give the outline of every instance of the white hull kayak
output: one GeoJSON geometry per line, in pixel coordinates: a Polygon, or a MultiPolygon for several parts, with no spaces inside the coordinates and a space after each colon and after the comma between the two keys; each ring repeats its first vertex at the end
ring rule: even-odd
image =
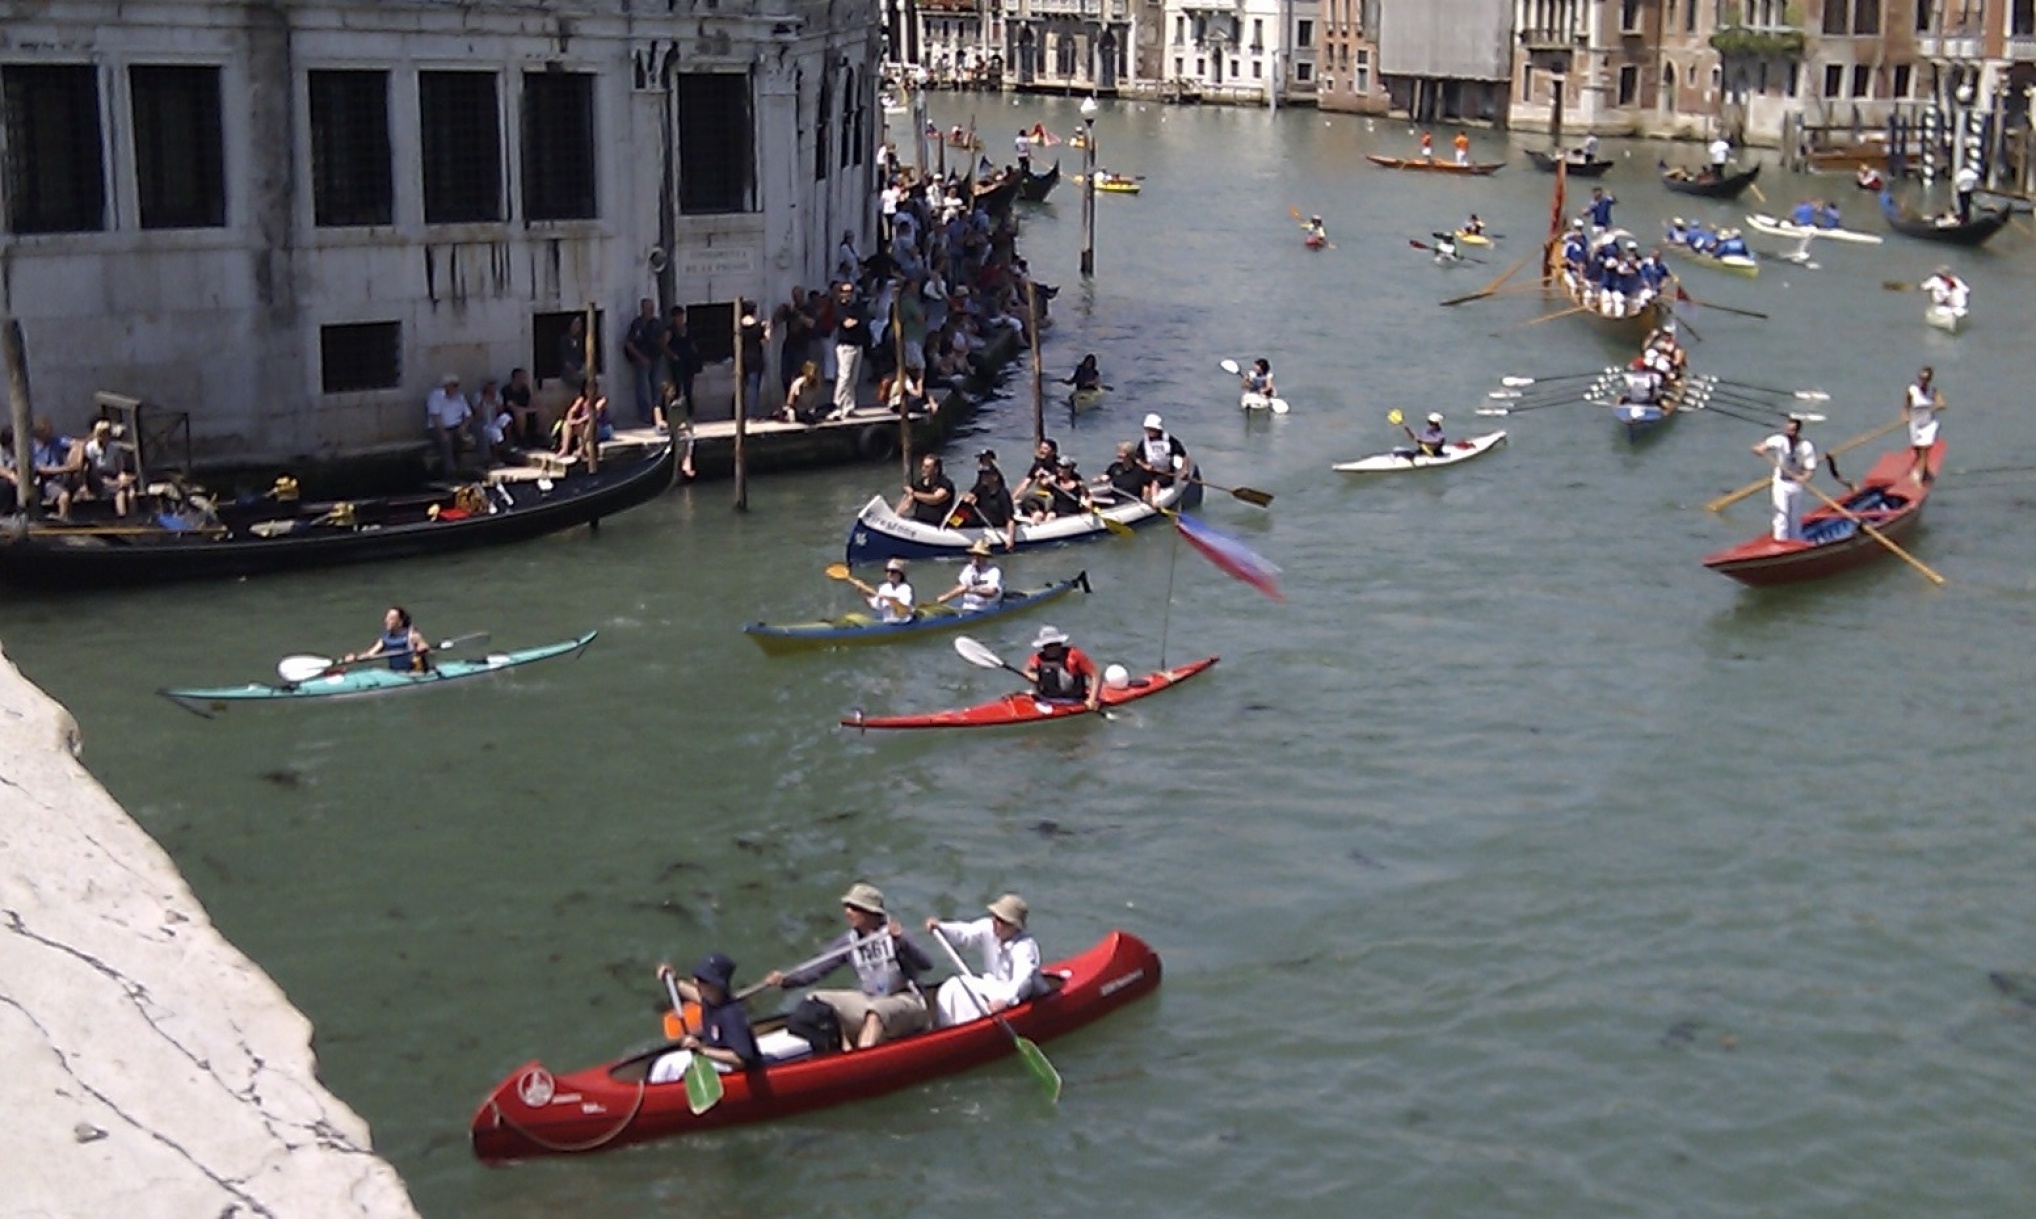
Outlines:
{"type": "Polygon", "coordinates": [[[1244,392],[1240,398],[1240,408],[1248,412],[1263,410],[1268,410],[1275,414],[1285,415],[1290,411],[1290,405],[1285,399],[1278,397],[1271,397],[1253,392],[1244,392]]]}
{"type": "Polygon", "coordinates": [[[1884,239],[1880,235],[1838,228],[1832,229],[1798,225],[1784,219],[1764,214],[1749,214],[1746,219],[1749,227],[1766,235],[1793,238],[1812,237],[1843,242],[1874,245],[1882,244],[1884,239]]]}
{"type": "Polygon", "coordinates": [[[1968,315],[1966,310],[1943,306],[1931,305],[1926,308],[1924,319],[1928,326],[1953,334],[1959,333],[1966,321],[1968,315]]]}
{"type": "Polygon", "coordinates": [[[1497,431],[1449,443],[1442,454],[1429,456],[1402,449],[1332,466],[1334,471],[1354,473],[1394,472],[1453,465],[1479,456],[1503,443],[1507,435],[1506,431],[1497,431]]]}

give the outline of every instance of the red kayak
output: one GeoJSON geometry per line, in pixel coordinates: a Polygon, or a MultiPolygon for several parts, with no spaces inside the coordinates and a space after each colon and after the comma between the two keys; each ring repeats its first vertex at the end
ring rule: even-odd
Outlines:
{"type": "Polygon", "coordinates": [[[1312,249],[1320,249],[1327,245],[1328,240],[1325,235],[1307,234],[1303,238],[1305,247],[1312,249]]]}
{"type": "MultiPolygon", "coordinates": [[[[1704,566],[1755,587],[1818,579],[1880,559],[1891,551],[1844,514],[1822,504],[1803,516],[1804,541],[1777,541],[1765,535],[1703,558],[1704,566]]],[[[1904,542],[1918,524],[1933,483],[1918,483],[1909,477],[1913,451],[1905,448],[1882,455],[1852,493],[1839,500],[1851,514],[1897,543],[1904,542]]],[[[1926,458],[1933,481],[1940,467],[1946,446],[1939,439],[1926,458]]]]}
{"type": "MultiPolygon", "coordinates": [[[[1021,724],[1086,715],[1085,705],[1077,701],[1045,701],[1026,691],[973,707],[916,715],[865,717],[860,711],[839,721],[842,726],[864,729],[901,729],[987,727],[1021,724]]],[[[1132,679],[1123,687],[1104,686],[1100,698],[1102,708],[1111,708],[1159,693],[1212,667],[1219,658],[1213,656],[1132,679]]]]}
{"type": "MultiPolygon", "coordinates": [[[[676,1047],[666,1044],[603,1066],[555,1076],[535,1059],[516,1070],[492,1091],[473,1117],[469,1131],[476,1157],[489,1163],[552,1154],[585,1153],[736,1124],[773,1119],[904,1089],[1012,1054],[1013,1038],[991,1020],[982,1019],[853,1052],[779,1059],[776,1050],[789,1041],[802,1051],[806,1044],[782,1031],[780,1019],[757,1025],[759,1044],[769,1061],[758,1071],[723,1075],[723,1099],[700,1116],[690,1112],[684,1080],[648,1083],[653,1062],[676,1047]]],[[[1016,1033],[1038,1042],[1075,1030],[1156,989],[1161,981],[1161,961],[1147,944],[1126,932],[1114,931],[1083,954],[1045,966],[1042,973],[1056,985],[1048,993],[1002,1012],[1016,1033]]]]}

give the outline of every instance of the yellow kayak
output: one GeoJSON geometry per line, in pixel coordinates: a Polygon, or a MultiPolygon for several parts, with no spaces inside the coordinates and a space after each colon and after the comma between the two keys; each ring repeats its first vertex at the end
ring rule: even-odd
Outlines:
{"type": "Polygon", "coordinates": [[[1472,233],[1459,229],[1454,234],[1457,244],[1472,246],[1488,246],[1492,243],[1490,237],[1481,233],[1472,233]]]}
{"type": "MultiPolygon", "coordinates": [[[[1136,194],[1140,192],[1142,179],[1137,177],[1102,173],[1096,174],[1095,189],[1102,192],[1136,194]]],[[[1074,175],[1074,182],[1079,185],[1083,183],[1083,175],[1074,175]]]]}

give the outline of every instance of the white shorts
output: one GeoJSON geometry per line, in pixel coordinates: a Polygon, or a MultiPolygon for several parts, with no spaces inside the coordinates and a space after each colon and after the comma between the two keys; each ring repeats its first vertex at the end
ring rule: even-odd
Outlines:
{"type": "Polygon", "coordinates": [[[1935,444],[1938,428],[1938,421],[1933,414],[1925,420],[1920,420],[1913,416],[1909,419],[1908,428],[1911,447],[1927,448],[1935,444]]]}

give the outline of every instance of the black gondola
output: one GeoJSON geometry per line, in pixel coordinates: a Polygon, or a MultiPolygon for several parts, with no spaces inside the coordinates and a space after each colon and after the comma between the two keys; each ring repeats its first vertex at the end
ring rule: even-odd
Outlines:
{"type": "Polygon", "coordinates": [[[973,186],[972,203],[993,216],[1000,215],[1008,211],[1018,197],[1027,175],[1014,165],[998,172],[994,177],[974,181],[973,186]]]}
{"type": "Polygon", "coordinates": [[[1973,209],[1969,221],[1943,220],[1906,213],[1897,205],[1889,192],[1881,191],[1880,198],[1882,211],[1890,226],[1905,235],[1934,242],[1970,247],[1982,245],[2010,222],[2013,213],[2007,209],[1973,209]]]}
{"type": "Polygon", "coordinates": [[[1042,202],[1059,182],[1061,174],[1060,163],[1056,158],[1048,172],[1041,174],[1028,174],[1019,187],[1018,200],[1028,202],[1042,202]]]}
{"type": "Polygon", "coordinates": [[[1535,166],[1543,172],[1555,173],[1559,164],[1567,164],[1567,176],[1579,178],[1599,178],[1615,163],[1608,159],[1582,159],[1573,153],[1561,154],[1529,149],[1527,154],[1535,166]]]}
{"type": "Polygon", "coordinates": [[[1661,169],[1661,181],[1666,188],[1675,193],[1708,198],[1733,199],[1754,183],[1760,172],[1760,165],[1755,165],[1736,174],[1721,177],[1705,178],[1682,176],[1671,176],[1672,172],[1664,165],[1661,169]]]}
{"type": "Polygon", "coordinates": [[[672,485],[677,450],[667,439],[631,459],[609,458],[598,473],[575,473],[526,482],[466,486],[437,492],[329,503],[279,503],[271,499],[159,514],[143,523],[35,524],[22,535],[0,530],[0,586],[64,590],[241,576],[445,552],[532,538],[600,520],[653,499],[672,485]]]}

